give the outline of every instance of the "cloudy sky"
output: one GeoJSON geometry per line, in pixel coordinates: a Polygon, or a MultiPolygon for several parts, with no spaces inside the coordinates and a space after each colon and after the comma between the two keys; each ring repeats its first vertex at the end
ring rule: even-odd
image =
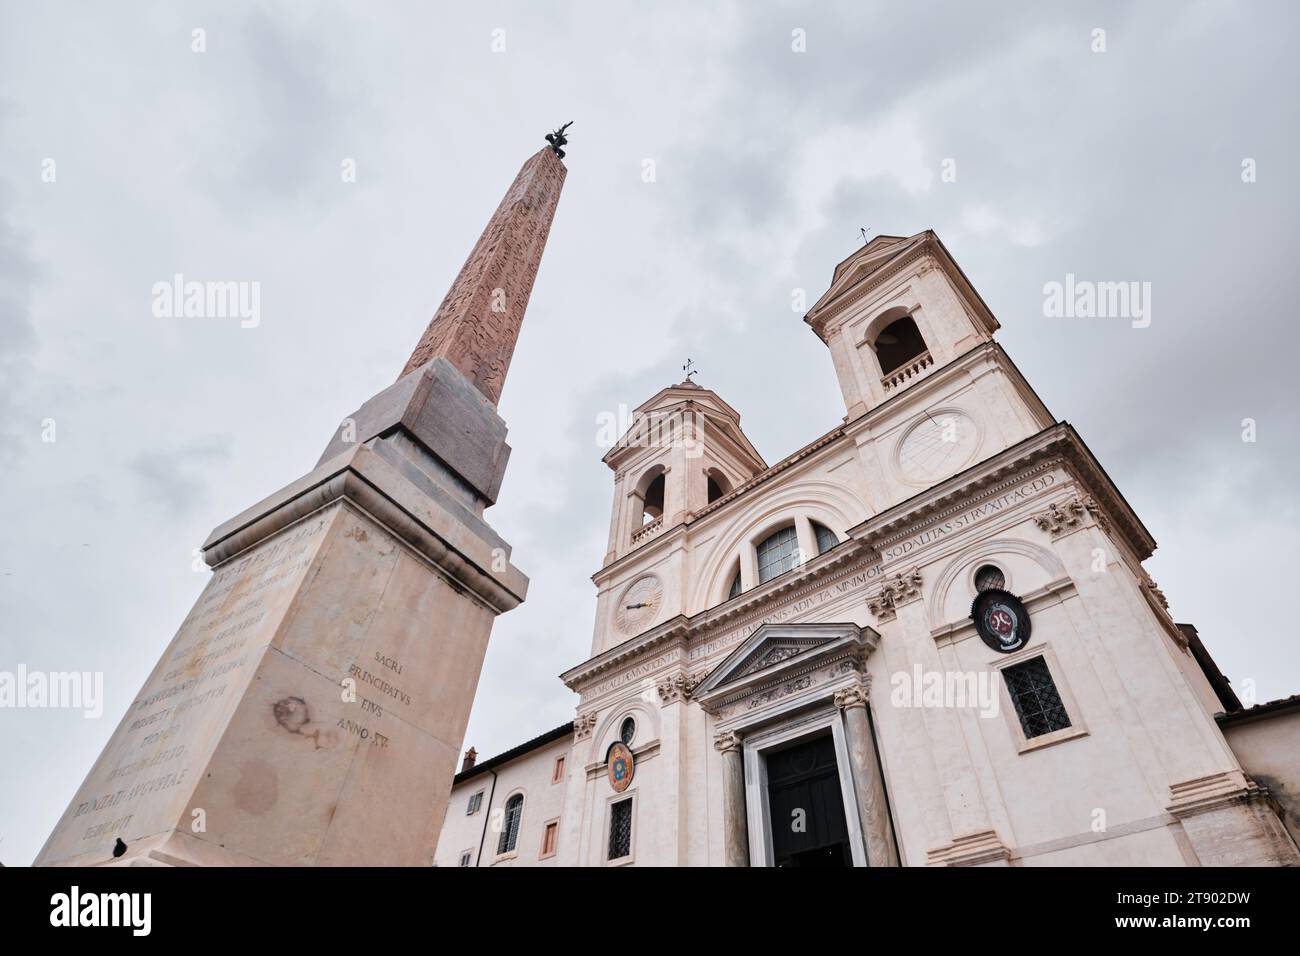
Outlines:
{"type": "Polygon", "coordinates": [[[549,128],[574,119],[567,183],[501,404],[514,452],[498,504],[487,514],[532,580],[528,603],[497,622],[467,740],[488,756],[572,718],[573,699],[554,676],[589,654],[596,568],[604,553],[612,482],[596,442],[598,415],[638,404],[696,360],[700,380],[740,410],[748,437],[773,462],[836,424],[845,413],[827,352],[790,306],[795,288],[816,299],[864,226],[876,234],[936,229],[1004,325],[999,339],[1057,417],[1074,423],[1161,544],[1149,566],[1180,620],[1194,622],[1227,675],[1261,701],[1300,691],[1293,623],[1298,436],[1293,283],[1299,216],[1296,11],[1285,3],[994,4],[855,3],[583,4],[229,4],[13,4],[0,5],[0,670],[103,671],[104,717],[54,710],[0,710],[0,862],[23,864],[34,856],[204,584],[192,554],[213,527],[311,469],[340,418],[394,379],[509,181],[549,128]],[[1066,277],[1151,282],[1151,323],[1044,317],[1043,285],[1066,277]],[[260,282],[262,320],[155,318],[151,288],[174,275],[260,282]],[[1242,419],[1256,420],[1257,442],[1242,442],[1242,419]]]}

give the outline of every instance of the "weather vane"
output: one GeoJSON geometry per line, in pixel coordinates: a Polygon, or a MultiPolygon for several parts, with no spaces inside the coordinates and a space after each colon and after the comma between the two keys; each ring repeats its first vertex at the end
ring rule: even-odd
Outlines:
{"type": "Polygon", "coordinates": [[[693,368],[694,364],[692,360],[688,357],[687,361],[682,367],[686,375],[685,381],[690,382],[692,381],[692,376],[698,372],[693,368]]]}
{"type": "Polygon", "coordinates": [[[546,134],[545,138],[547,142],[551,144],[552,151],[560,158],[564,158],[565,154],[563,147],[568,144],[568,139],[566,135],[566,129],[574,123],[570,121],[553,132],[546,134]]]}

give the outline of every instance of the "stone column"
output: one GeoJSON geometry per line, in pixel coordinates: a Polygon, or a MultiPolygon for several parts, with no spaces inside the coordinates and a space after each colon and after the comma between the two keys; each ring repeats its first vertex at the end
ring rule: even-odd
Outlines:
{"type": "Polygon", "coordinates": [[[870,867],[899,867],[900,863],[890,819],[884,785],[876,754],[867,711],[869,682],[836,692],[834,699],[835,706],[843,710],[848,756],[858,804],[865,851],[870,867]]]}
{"type": "Polygon", "coordinates": [[[714,746],[722,755],[723,767],[724,823],[724,865],[731,867],[746,867],[750,865],[748,849],[743,752],[740,734],[729,731],[714,735],[714,746]]]}

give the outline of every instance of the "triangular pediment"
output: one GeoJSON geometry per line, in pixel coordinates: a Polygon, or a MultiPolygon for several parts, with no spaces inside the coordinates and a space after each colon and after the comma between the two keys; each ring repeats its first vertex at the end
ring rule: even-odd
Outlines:
{"type": "Polygon", "coordinates": [[[866,648],[875,647],[876,632],[851,623],[769,624],[760,626],[705,677],[695,692],[697,698],[765,680],[817,659],[824,653],[842,650],[848,644],[860,645],[866,648]]]}
{"type": "Polygon", "coordinates": [[[908,237],[882,235],[873,238],[861,248],[837,264],[833,272],[832,285],[842,277],[851,272],[859,273],[859,277],[875,269],[885,260],[892,257],[900,243],[908,243],[908,237]]]}
{"type": "Polygon", "coordinates": [[[641,438],[647,430],[661,429],[678,416],[689,413],[707,429],[703,437],[707,442],[710,429],[716,435],[724,436],[748,467],[751,474],[767,470],[766,462],[741,430],[739,413],[710,389],[687,382],[663,389],[654,396],[634,409],[632,420],[620,439],[602,459],[609,465],[621,457],[625,449],[639,447],[641,438]]]}
{"type": "Polygon", "coordinates": [[[799,654],[825,643],[824,639],[815,638],[791,639],[774,639],[767,641],[748,657],[735,671],[735,677],[745,677],[789,659],[799,654]]]}
{"type": "Polygon", "coordinates": [[[891,263],[906,255],[927,238],[927,232],[910,237],[882,236],[874,238],[869,243],[839,264],[834,271],[830,288],[822,295],[808,312],[808,316],[812,316],[838,298],[845,292],[884,269],[891,263]]]}

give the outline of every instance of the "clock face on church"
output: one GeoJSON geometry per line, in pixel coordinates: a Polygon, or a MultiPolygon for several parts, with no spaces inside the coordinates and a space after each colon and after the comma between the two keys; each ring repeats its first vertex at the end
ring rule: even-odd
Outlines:
{"type": "Polygon", "coordinates": [[[657,617],[662,603],[663,591],[662,582],[654,575],[645,575],[632,583],[624,592],[618,603],[615,616],[619,630],[628,634],[637,634],[649,627],[657,617]]]}
{"type": "Polygon", "coordinates": [[[967,464],[976,451],[978,438],[975,422],[961,411],[946,409],[927,413],[907,431],[898,446],[897,459],[900,470],[906,478],[914,482],[928,484],[949,476],[967,464]]]}

